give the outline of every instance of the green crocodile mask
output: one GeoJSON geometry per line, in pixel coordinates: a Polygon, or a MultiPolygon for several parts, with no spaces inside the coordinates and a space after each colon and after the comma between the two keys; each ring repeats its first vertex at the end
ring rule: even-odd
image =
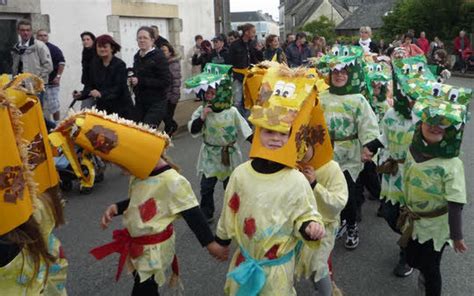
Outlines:
{"type": "Polygon", "coordinates": [[[429,81],[436,82],[435,76],[428,70],[425,56],[415,56],[406,58],[396,59],[392,60],[394,84],[393,88],[394,96],[394,109],[403,116],[409,120],[411,117],[410,101],[415,101],[420,97],[420,93],[424,85],[429,81]]]}
{"type": "Polygon", "coordinates": [[[323,76],[328,74],[328,81],[330,86],[329,91],[334,94],[340,95],[361,93],[365,85],[364,75],[362,69],[364,63],[362,58],[363,54],[363,48],[356,46],[351,46],[335,45],[328,54],[315,61],[315,65],[317,69],[323,76]],[[339,87],[332,86],[330,75],[333,70],[340,70],[345,68],[347,70],[349,78],[345,86],[339,87]]]}
{"type": "Polygon", "coordinates": [[[186,92],[189,93],[194,92],[199,95],[202,95],[209,87],[216,88],[216,97],[209,102],[203,101],[203,105],[211,104],[211,108],[215,113],[229,108],[233,105],[232,96],[232,86],[230,72],[233,66],[229,65],[208,63],[204,68],[203,72],[188,79],[184,83],[186,92]]]}
{"type": "Polygon", "coordinates": [[[417,151],[433,156],[447,158],[455,157],[459,155],[463,134],[465,124],[468,119],[467,105],[461,104],[447,100],[431,97],[423,97],[417,101],[413,108],[413,112],[419,120],[416,126],[412,144],[417,151]],[[428,144],[424,141],[421,130],[421,123],[440,126],[445,130],[445,134],[443,138],[440,142],[433,144],[428,144]]]}
{"type": "Polygon", "coordinates": [[[383,62],[376,63],[374,62],[369,62],[364,66],[364,70],[366,85],[366,96],[370,104],[374,108],[377,102],[382,102],[386,100],[387,90],[387,85],[392,79],[392,71],[390,67],[387,63],[383,62]],[[374,89],[373,84],[381,84],[381,89],[380,93],[376,97],[376,103],[374,100],[374,89]]]}
{"type": "Polygon", "coordinates": [[[452,102],[457,103],[464,105],[468,104],[472,96],[472,89],[468,88],[460,87],[456,87],[448,84],[444,84],[437,82],[429,81],[423,85],[419,92],[421,96],[432,96],[439,99],[452,102]]]}

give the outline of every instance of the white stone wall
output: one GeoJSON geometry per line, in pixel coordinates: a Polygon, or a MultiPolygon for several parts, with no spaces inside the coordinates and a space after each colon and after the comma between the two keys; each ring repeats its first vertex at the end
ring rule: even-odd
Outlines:
{"type": "MultiPolygon", "coordinates": [[[[50,42],[61,48],[66,60],[66,68],[61,83],[60,101],[63,114],[72,100],[71,94],[74,89],[81,90],[83,86],[80,82],[81,74],[81,63],[82,43],[79,35],[84,31],[91,31],[97,36],[107,33],[113,35],[107,31],[107,16],[112,15],[111,0],[41,0],[41,14],[49,15],[51,33],[50,34],[50,42]]],[[[189,78],[191,71],[191,66],[187,54],[194,44],[194,35],[199,34],[210,40],[214,35],[214,10],[213,1],[205,0],[145,0],[148,2],[178,5],[179,17],[182,21],[183,27],[179,42],[183,51],[182,70],[183,78],[189,78]]],[[[137,47],[135,41],[127,38],[120,43],[125,48],[137,47]]],[[[137,19],[137,23],[152,19],[137,19]]],[[[125,54],[125,59],[130,60],[129,55],[125,54]]],[[[167,37],[167,32],[162,32],[163,36],[167,37]]]]}
{"type": "MultiPolygon", "coordinates": [[[[79,35],[84,31],[91,31],[97,36],[101,34],[107,33],[107,20],[106,16],[111,14],[111,5],[109,0],[83,0],[79,1],[63,0],[41,0],[41,13],[49,15],[51,33],[49,38],[50,42],[56,45],[62,50],[66,60],[66,67],[61,82],[60,101],[61,99],[61,108],[64,112],[72,100],[71,94],[74,89],[81,90],[83,86],[80,81],[81,79],[81,71],[82,43],[79,35]]],[[[76,107],[80,107],[78,103],[76,107]]]]}

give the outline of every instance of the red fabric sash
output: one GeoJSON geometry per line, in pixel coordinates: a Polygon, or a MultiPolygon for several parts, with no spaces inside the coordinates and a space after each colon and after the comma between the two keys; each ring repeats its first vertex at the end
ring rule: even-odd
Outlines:
{"type": "Polygon", "coordinates": [[[156,234],[137,237],[131,237],[127,229],[113,230],[113,242],[94,248],[90,252],[98,261],[114,253],[119,253],[120,255],[118,267],[115,279],[118,281],[127,257],[136,258],[143,255],[144,245],[151,245],[160,243],[170,238],[173,233],[173,225],[169,224],[165,230],[156,234]]]}

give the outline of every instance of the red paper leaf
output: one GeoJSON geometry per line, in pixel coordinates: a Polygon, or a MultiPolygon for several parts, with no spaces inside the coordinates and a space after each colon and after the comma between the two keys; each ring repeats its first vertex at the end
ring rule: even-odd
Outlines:
{"type": "Polygon", "coordinates": [[[250,239],[252,238],[256,231],[256,223],[254,218],[250,217],[249,218],[245,218],[244,223],[244,232],[249,238],[250,239]]]}
{"type": "Polygon", "coordinates": [[[239,253],[236,259],[235,266],[236,267],[240,265],[241,263],[245,261],[245,257],[240,253],[239,253]]]}
{"type": "Polygon", "coordinates": [[[140,216],[143,222],[146,222],[150,220],[157,214],[157,210],[156,203],[154,198],[149,198],[148,200],[139,206],[139,208],[140,216]]]}
{"type": "Polygon", "coordinates": [[[229,201],[228,205],[234,213],[237,213],[239,209],[240,205],[240,198],[238,194],[236,193],[234,193],[229,201]]]}
{"type": "Polygon", "coordinates": [[[266,252],[265,257],[269,259],[275,259],[277,258],[277,254],[279,246],[279,244],[276,244],[274,245],[266,252]]]}

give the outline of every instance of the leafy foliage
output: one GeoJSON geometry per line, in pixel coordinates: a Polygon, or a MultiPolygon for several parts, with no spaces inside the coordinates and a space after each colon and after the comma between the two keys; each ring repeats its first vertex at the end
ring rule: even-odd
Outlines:
{"type": "Polygon", "coordinates": [[[313,36],[323,36],[325,37],[328,44],[333,44],[336,38],[335,27],[335,22],[330,20],[329,18],[325,16],[321,16],[319,19],[308,23],[303,26],[302,29],[303,31],[307,32],[313,36]]]}

